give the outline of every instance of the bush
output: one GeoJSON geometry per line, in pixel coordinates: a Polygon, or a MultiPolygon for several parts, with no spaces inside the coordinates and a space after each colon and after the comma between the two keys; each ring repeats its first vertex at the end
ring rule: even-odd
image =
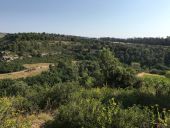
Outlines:
{"type": "Polygon", "coordinates": [[[7,73],[19,71],[25,69],[22,65],[23,64],[12,62],[9,63],[5,62],[1,62],[0,65],[0,73],[7,73]]]}
{"type": "Polygon", "coordinates": [[[170,71],[167,71],[165,75],[167,78],[170,78],[170,71]]]}
{"type": "Polygon", "coordinates": [[[116,104],[113,99],[109,101],[109,102],[108,106],[103,105],[100,101],[93,99],[81,99],[78,101],[74,101],[70,102],[66,105],[62,105],[57,111],[55,120],[50,126],[53,128],[78,128],[82,127],[87,128],[96,128],[94,127],[101,128],[111,128],[112,126],[112,119],[117,112],[118,110],[116,104]]]}
{"type": "Polygon", "coordinates": [[[150,72],[151,74],[155,74],[164,75],[165,73],[165,71],[163,70],[155,69],[151,69],[150,72]]]}
{"type": "Polygon", "coordinates": [[[48,101],[49,105],[53,108],[55,107],[66,103],[70,101],[69,100],[72,94],[76,92],[79,92],[81,88],[79,84],[75,82],[67,82],[69,83],[65,83],[57,84],[51,88],[48,92],[46,96],[43,100],[46,101],[48,101]]]}
{"type": "Polygon", "coordinates": [[[27,85],[28,84],[22,81],[5,80],[1,80],[3,81],[0,81],[0,95],[3,96],[15,96],[20,95],[24,96],[28,93],[30,93],[30,89],[32,89],[27,85]]]}
{"type": "Polygon", "coordinates": [[[119,113],[117,115],[116,119],[115,124],[117,128],[145,128],[143,127],[147,125],[148,126],[149,126],[148,121],[149,123],[149,113],[148,115],[149,110],[147,109],[141,109],[137,106],[133,106],[133,107],[126,109],[122,110],[124,109],[120,109],[119,113]]]}
{"type": "Polygon", "coordinates": [[[31,127],[31,123],[27,120],[19,120],[18,115],[19,117],[20,112],[14,107],[14,105],[16,101],[16,99],[14,98],[0,98],[0,127],[3,128],[10,128],[14,127],[23,128],[29,128],[31,127]]]}
{"type": "Polygon", "coordinates": [[[137,128],[142,126],[149,122],[149,109],[141,109],[137,106],[134,106],[130,108],[125,109],[121,109],[115,102],[113,98],[111,98],[108,102],[104,104],[99,100],[92,98],[82,99],[84,98],[80,98],[77,100],[71,101],[67,104],[60,106],[58,110],[57,108],[56,116],[54,121],[47,124],[46,127],[49,128],[137,128]]]}

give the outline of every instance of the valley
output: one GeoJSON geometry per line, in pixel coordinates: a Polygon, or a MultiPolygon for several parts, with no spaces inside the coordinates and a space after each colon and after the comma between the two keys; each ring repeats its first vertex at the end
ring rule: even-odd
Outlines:
{"type": "Polygon", "coordinates": [[[0,40],[0,115],[0,128],[10,128],[14,127],[25,128],[92,128],[144,128],[156,127],[167,128],[170,126],[170,54],[169,36],[165,39],[161,38],[115,39],[117,38],[92,38],[44,33],[17,33],[4,35],[0,40]]]}

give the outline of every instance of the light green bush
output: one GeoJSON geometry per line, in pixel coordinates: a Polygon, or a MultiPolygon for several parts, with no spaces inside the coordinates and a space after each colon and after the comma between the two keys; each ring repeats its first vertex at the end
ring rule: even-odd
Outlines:
{"type": "Polygon", "coordinates": [[[14,105],[16,101],[15,102],[15,98],[0,98],[0,128],[16,128],[14,127],[19,128],[30,128],[31,126],[30,122],[27,120],[21,119],[19,118],[19,114],[20,112],[16,110],[13,106],[14,105]]]}

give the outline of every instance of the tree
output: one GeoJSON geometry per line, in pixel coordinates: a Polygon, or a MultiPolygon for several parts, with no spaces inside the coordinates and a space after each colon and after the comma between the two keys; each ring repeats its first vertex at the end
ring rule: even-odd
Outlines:
{"type": "Polygon", "coordinates": [[[117,58],[114,57],[112,53],[109,49],[105,49],[105,47],[99,54],[99,64],[103,74],[104,80],[105,83],[103,84],[111,84],[111,82],[107,80],[111,79],[110,78],[110,74],[113,69],[116,69],[117,66],[120,65],[120,64],[117,58]]]}
{"type": "Polygon", "coordinates": [[[100,52],[99,57],[99,63],[101,68],[101,72],[103,73],[104,80],[104,84],[115,87],[124,87],[122,88],[134,85],[137,80],[135,76],[135,74],[134,70],[130,69],[131,68],[127,68],[122,64],[121,64],[117,58],[115,58],[111,51],[108,49],[104,49],[100,52]]]}

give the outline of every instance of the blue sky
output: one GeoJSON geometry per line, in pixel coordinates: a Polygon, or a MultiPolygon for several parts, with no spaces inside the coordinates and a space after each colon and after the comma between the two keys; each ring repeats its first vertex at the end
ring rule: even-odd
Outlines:
{"type": "Polygon", "coordinates": [[[0,32],[44,32],[66,34],[94,37],[101,37],[105,36],[126,38],[129,37],[163,37],[170,36],[170,0],[0,0],[0,32]]]}

